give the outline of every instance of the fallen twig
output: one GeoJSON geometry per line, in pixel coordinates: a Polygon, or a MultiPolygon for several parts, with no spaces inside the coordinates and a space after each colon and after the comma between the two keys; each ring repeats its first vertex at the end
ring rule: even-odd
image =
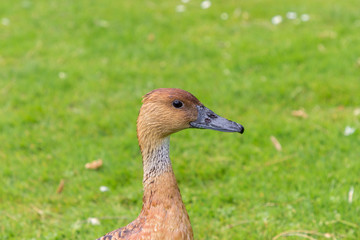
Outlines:
{"type": "Polygon", "coordinates": [[[315,231],[303,230],[291,230],[279,234],[272,238],[272,240],[274,240],[278,239],[282,237],[296,236],[306,238],[306,239],[317,240],[310,235],[312,235],[319,236],[327,238],[331,238],[336,239],[334,235],[329,233],[320,233],[315,231]]]}
{"type": "Polygon", "coordinates": [[[273,240],[278,239],[280,237],[296,236],[305,238],[307,239],[316,240],[316,239],[309,236],[305,234],[297,233],[282,233],[284,234],[277,235],[277,236],[273,238],[273,240]]]}

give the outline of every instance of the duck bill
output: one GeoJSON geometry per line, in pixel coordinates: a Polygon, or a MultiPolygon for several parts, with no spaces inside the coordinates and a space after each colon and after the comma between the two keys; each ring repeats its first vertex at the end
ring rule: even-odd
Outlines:
{"type": "Polygon", "coordinates": [[[204,106],[197,106],[198,112],[198,116],[197,120],[189,123],[192,128],[209,129],[225,132],[238,132],[242,134],[244,132],[244,128],[242,125],[219,116],[209,109],[204,106]]]}

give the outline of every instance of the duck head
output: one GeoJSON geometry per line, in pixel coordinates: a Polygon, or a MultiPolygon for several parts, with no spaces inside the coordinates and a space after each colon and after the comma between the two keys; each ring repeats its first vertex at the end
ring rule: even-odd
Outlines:
{"type": "Polygon", "coordinates": [[[138,121],[138,137],[146,130],[148,137],[156,135],[161,138],[166,137],[173,133],[177,132],[184,129],[190,128],[209,129],[226,132],[238,132],[242,134],[244,131],[244,127],[237,123],[226,119],[218,115],[206,107],[194,96],[190,93],[181,89],[169,88],[162,88],[151,91],[143,97],[143,104],[140,110],[138,121]]]}

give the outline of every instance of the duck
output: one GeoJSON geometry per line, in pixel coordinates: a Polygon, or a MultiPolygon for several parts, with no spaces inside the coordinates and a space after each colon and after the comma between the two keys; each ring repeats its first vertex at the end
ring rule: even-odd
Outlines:
{"type": "Polygon", "coordinates": [[[194,236],[188,213],[182,200],[181,194],[175,177],[169,155],[170,135],[185,129],[193,128],[202,129],[210,129],[225,132],[237,132],[242,134],[245,128],[240,124],[222,117],[218,115],[206,107],[192,94],[184,90],[176,88],[160,88],[152,91],[143,96],[142,105],[137,120],[137,136],[142,156],[143,170],[143,202],[142,209],[138,217],[133,221],[124,227],[112,231],[97,239],[98,240],[118,240],[122,239],[131,240],[193,240],[194,236]]]}

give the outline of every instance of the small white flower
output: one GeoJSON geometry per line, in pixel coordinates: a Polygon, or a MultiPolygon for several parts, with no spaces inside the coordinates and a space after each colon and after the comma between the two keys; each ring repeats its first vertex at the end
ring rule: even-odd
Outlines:
{"type": "Polygon", "coordinates": [[[187,3],[191,0],[182,0],[182,2],[186,4],[187,3]]]}
{"type": "Polygon", "coordinates": [[[100,222],[98,218],[88,218],[87,221],[89,223],[92,225],[100,225],[100,222]]]}
{"type": "Polygon", "coordinates": [[[177,6],[176,7],[176,12],[184,12],[186,8],[185,7],[184,5],[179,5],[177,6]]]}
{"type": "Polygon", "coordinates": [[[58,77],[61,79],[65,79],[67,76],[68,75],[64,72],[59,72],[58,77]]]}
{"type": "Polygon", "coordinates": [[[208,0],[206,0],[201,3],[201,8],[203,9],[207,9],[211,6],[211,2],[208,0]]]}
{"type": "Polygon", "coordinates": [[[309,21],[310,20],[310,16],[307,14],[302,14],[300,17],[300,19],[304,22],[309,21]]]}
{"type": "Polygon", "coordinates": [[[282,21],[282,16],[278,15],[274,16],[271,20],[272,24],[277,25],[281,23],[282,21]]]}
{"type": "Polygon", "coordinates": [[[10,20],[7,18],[2,18],[1,20],[1,24],[5,26],[8,26],[10,24],[10,20]]]}
{"type": "Polygon", "coordinates": [[[105,186],[100,186],[99,190],[102,192],[106,192],[109,191],[109,188],[105,186]]]}
{"type": "Polygon", "coordinates": [[[227,20],[229,16],[228,14],[224,12],[224,13],[221,14],[220,17],[222,20],[227,20]]]}
{"type": "Polygon", "coordinates": [[[344,131],[344,135],[347,136],[352,135],[355,131],[356,129],[349,126],[346,126],[344,131]]]}
{"type": "Polygon", "coordinates": [[[292,20],[297,18],[297,13],[295,12],[287,12],[286,16],[287,18],[292,20]]]}

